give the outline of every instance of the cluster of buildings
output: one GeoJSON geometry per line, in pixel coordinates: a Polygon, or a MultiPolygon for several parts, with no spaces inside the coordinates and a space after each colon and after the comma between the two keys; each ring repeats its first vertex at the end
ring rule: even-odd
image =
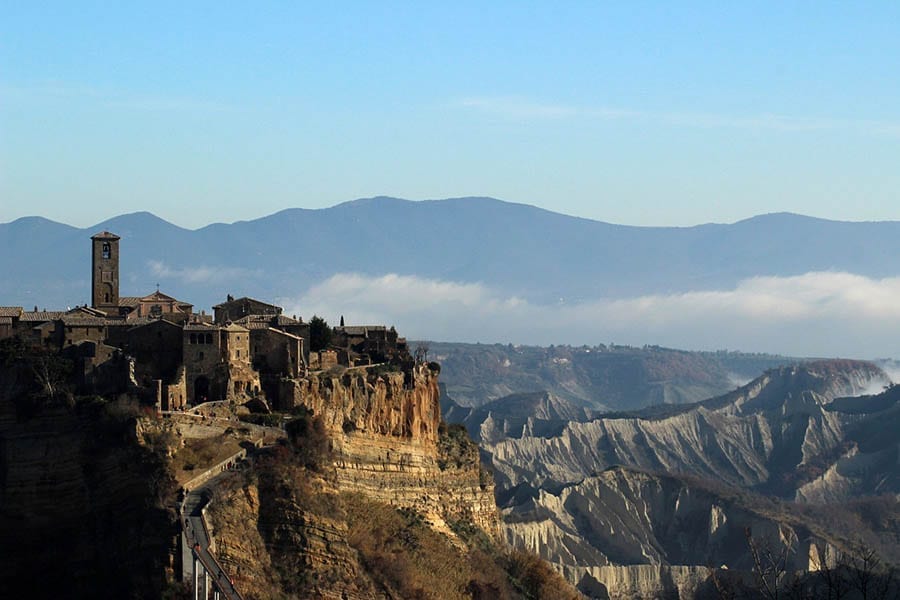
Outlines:
{"type": "Polygon", "coordinates": [[[281,307],[246,297],[236,299],[229,294],[224,302],[213,307],[213,314],[195,313],[193,305],[158,291],[142,297],[119,296],[119,236],[105,231],[92,236],[91,304],[64,311],[26,310],[22,307],[0,307],[0,339],[17,335],[28,342],[58,352],[74,362],[76,383],[83,393],[113,393],[127,388],[167,411],[212,400],[263,396],[277,405],[282,380],[305,377],[310,370],[322,370],[341,365],[349,367],[387,362],[406,362],[409,358],[406,342],[391,326],[333,327],[329,347],[310,352],[311,325],[300,318],[285,316],[281,307]]]}

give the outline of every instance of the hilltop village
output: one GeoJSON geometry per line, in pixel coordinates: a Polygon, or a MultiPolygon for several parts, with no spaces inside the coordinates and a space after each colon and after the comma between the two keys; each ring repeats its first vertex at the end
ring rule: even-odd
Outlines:
{"type": "Polygon", "coordinates": [[[327,326],[322,319],[287,316],[279,306],[251,298],[227,296],[208,313],[158,290],[144,296],[120,296],[120,237],[105,230],[91,237],[91,303],[61,312],[0,306],[0,342],[9,364],[0,364],[0,468],[3,475],[0,542],[17,545],[19,560],[0,565],[0,596],[22,579],[71,580],[71,597],[98,597],[98,581],[110,597],[320,598],[414,597],[378,591],[416,584],[425,576],[445,584],[444,572],[409,566],[414,572],[384,574],[377,561],[385,542],[367,542],[382,531],[353,516],[379,513],[402,526],[398,539],[431,539],[430,552],[460,577],[453,589],[479,588],[485,576],[514,596],[503,562],[475,560],[459,552],[475,534],[503,557],[493,479],[481,466],[477,447],[462,429],[442,422],[438,364],[410,354],[406,341],[390,326],[327,326]],[[47,578],[47,571],[67,574],[47,578]]]}
{"type": "Polygon", "coordinates": [[[157,290],[146,296],[120,296],[120,237],[106,230],[91,237],[91,303],[64,311],[26,310],[22,307],[0,307],[0,339],[17,335],[31,345],[58,352],[74,363],[77,385],[80,392],[101,394],[127,391],[161,410],[178,410],[207,401],[265,399],[274,409],[295,406],[294,386],[284,384],[318,370],[325,370],[338,365],[349,367],[389,362],[406,368],[414,364],[405,340],[391,326],[341,326],[332,328],[328,347],[311,350],[310,323],[296,316],[285,316],[281,307],[251,298],[227,296],[223,302],[213,307],[213,314],[194,313],[194,306],[157,290]]]}

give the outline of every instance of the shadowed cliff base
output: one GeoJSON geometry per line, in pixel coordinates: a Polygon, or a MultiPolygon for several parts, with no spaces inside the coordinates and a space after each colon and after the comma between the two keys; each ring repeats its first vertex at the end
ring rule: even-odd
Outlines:
{"type": "MultiPolygon", "coordinates": [[[[218,489],[210,510],[220,558],[249,598],[360,598],[458,599],[579,598],[578,594],[545,563],[532,555],[510,551],[465,516],[446,521],[452,535],[437,532],[422,513],[373,500],[362,493],[341,491],[332,465],[333,457],[327,446],[327,436],[314,419],[301,435],[292,436],[292,444],[278,446],[257,461],[254,469],[218,489]]],[[[455,451],[445,455],[448,465],[471,453],[455,451]]],[[[465,460],[450,468],[472,468],[465,460]]]]}

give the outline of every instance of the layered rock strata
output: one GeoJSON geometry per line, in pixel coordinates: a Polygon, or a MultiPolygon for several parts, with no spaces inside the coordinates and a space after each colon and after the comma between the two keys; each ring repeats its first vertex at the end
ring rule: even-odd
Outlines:
{"type": "MultiPolygon", "coordinates": [[[[792,569],[813,569],[811,542],[827,548],[835,539],[827,526],[814,533],[759,493],[791,500],[840,503],[858,496],[900,492],[900,446],[895,433],[900,420],[900,387],[875,396],[858,396],[870,390],[880,390],[890,381],[880,369],[866,362],[828,361],[774,370],[728,395],[691,405],[662,407],[631,413],[610,414],[560,425],[558,419],[542,420],[540,413],[520,421],[517,431],[510,431],[511,419],[487,406],[466,423],[490,456],[498,484],[498,500],[502,508],[504,538],[512,545],[532,550],[555,565],[572,582],[613,597],[652,597],[653,593],[677,591],[681,597],[690,597],[708,583],[708,567],[726,565],[734,572],[750,569],[745,527],[785,547],[791,541],[792,569]]],[[[846,543],[853,531],[839,534],[846,543]]]]}
{"type": "Polygon", "coordinates": [[[437,364],[418,364],[411,373],[391,372],[376,374],[372,370],[354,369],[337,375],[317,374],[306,379],[293,381],[295,403],[306,407],[323,420],[332,443],[333,467],[338,487],[343,491],[359,491],[376,500],[421,512],[435,527],[447,531],[447,520],[469,520],[493,536],[499,535],[499,520],[493,492],[493,480],[482,472],[477,457],[468,465],[452,465],[442,456],[439,443],[442,431],[437,364]]]}

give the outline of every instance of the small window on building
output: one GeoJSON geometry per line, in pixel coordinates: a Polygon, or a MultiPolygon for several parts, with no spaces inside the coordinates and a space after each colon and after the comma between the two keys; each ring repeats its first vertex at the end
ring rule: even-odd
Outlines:
{"type": "Polygon", "coordinates": [[[212,344],[213,343],[212,334],[208,333],[206,335],[205,343],[210,344],[212,344]]]}
{"type": "Polygon", "coordinates": [[[105,293],[104,298],[105,298],[105,302],[108,303],[110,302],[110,295],[109,293],[105,293]]]}
{"type": "Polygon", "coordinates": [[[197,338],[196,334],[192,333],[191,332],[189,340],[189,344],[196,344],[197,342],[197,338]]]}
{"type": "Polygon", "coordinates": [[[242,351],[238,350],[236,352],[236,357],[239,358],[240,358],[241,354],[241,352],[242,351]]]}
{"type": "Polygon", "coordinates": [[[204,354],[202,351],[198,353],[198,358],[199,360],[203,360],[204,356],[204,354]]]}
{"type": "Polygon", "coordinates": [[[106,242],[104,242],[102,246],[102,258],[105,259],[109,259],[111,256],[111,248],[110,243],[106,242]]]}

